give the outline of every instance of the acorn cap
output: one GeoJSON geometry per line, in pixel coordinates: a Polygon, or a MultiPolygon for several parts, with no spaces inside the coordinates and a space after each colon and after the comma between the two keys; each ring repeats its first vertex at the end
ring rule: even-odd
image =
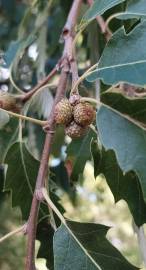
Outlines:
{"type": "Polygon", "coordinates": [[[60,102],[59,101],[55,107],[55,122],[58,124],[62,124],[67,125],[71,122],[73,118],[72,107],[70,103],[67,98],[63,98],[60,102]]]}
{"type": "Polygon", "coordinates": [[[65,130],[65,134],[72,138],[78,138],[84,135],[85,135],[86,131],[87,133],[88,127],[86,127],[86,128],[79,125],[74,121],[72,121],[69,126],[67,126],[65,130]]]}
{"type": "Polygon", "coordinates": [[[89,125],[94,121],[95,117],[95,110],[89,103],[85,102],[84,103],[80,103],[75,106],[74,109],[73,113],[74,115],[74,119],[76,123],[84,127],[85,126],[89,125]]]}

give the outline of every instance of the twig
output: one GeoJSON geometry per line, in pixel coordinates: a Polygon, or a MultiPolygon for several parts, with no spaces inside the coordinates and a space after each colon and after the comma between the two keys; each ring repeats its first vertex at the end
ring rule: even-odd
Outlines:
{"type": "Polygon", "coordinates": [[[58,65],[56,65],[53,69],[49,74],[50,75],[48,75],[40,82],[30,91],[27,93],[22,97],[22,101],[25,102],[29,100],[42,86],[46,85],[51,78],[57,73],[58,69],[58,65]]]}
{"type": "MultiPolygon", "coordinates": [[[[74,40],[72,38],[72,55],[73,55],[72,57],[72,61],[70,63],[70,68],[72,76],[72,89],[76,83],[77,82],[79,78],[78,73],[78,68],[76,60],[76,56],[75,47],[73,45],[74,40]]],[[[74,91],[73,91],[69,94],[76,94],[80,93],[78,91],[78,85],[75,89],[74,87],[74,91]]]]}
{"type": "Polygon", "coordinates": [[[2,111],[8,113],[9,115],[19,119],[28,121],[38,125],[44,126],[47,122],[48,121],[44,121],[37,119],[25,116],[25,115],[18,114],[10,111],[5,110],[1,108],[0,107],[0,111],[2,111]]]}
{"type": "Polygon", "coordinates": [[[22,226],[18,228],[13,231],[10,232],[4,236],[0,238],[0,243],[4,242],[6,240],[12,236],[18,233],[23,232],[24,232],[25,226],[24,224],[23,226],[22,226]]]}
{"type": "Polygon", "coordinates": [[[98,133],[94,125],[92,124],[91,123],[90,128],[95,132],[96,136],[98,133]]]}
{"type": "MultiPolygon", "coordinates": [[[[72,75],[72,87],[78,79],[78,69],[76,61],[75,51],[75,47],[73,46],[74,42],[75,32],[75,26],[80,5],[78,3],[80,2],[81,4],[81,0],[80,1],[78,0],[79,1],[74,1],[74,3],[72,7],[72,12],[70,12],[66,23],[63,30],[61,37],[65,40],[67,39],[68,40],[65,47],[63,55],[64,58],[65,56],[68,60],[70,65],[70,71],[72,75]]],[[[75,92],[78,93],[78,89],[76,87],[75,92]]]]}
{"type": "MultiPolygon", "coordinates": [[[[102,33],[105,35],[106,41],[109,41],[110,37],[111,39],[112,33],[108,26],[104,20],[102,16],[98,15],[96,18],[97,21],[100,27],[102,33]]],[[[93,0],[87,0],[88,4],[91,6],[93,4],[93,0]]]]}
{"type": "Polygon", "coordinates": [[[73,94],[76,90],[77,89],[79,84],[88,76],[93,73],[92,72],[96,67],[97,69],[98,63],[97,63],[93,65],[88,69],[87,68],[86,72],[84,72],[84,74],[78,78],[78,79],[74,84],[71,90],[71,94],[73,94]]]}
{"type": "MultiPolygon", "coordinates": [[[[27,93],[26,94],[22,94],[18,96],[19,100],[24,103],[28,101],[38,90],[43,89],[43,87],[47,86],[48,81],[52,79],[53,76],[57,73],[59,66],[59,61],[58,63],[46,77],[42,80],[31,90],[27,93]]],[[[10,68],[10,80],[14,88],[18,91],[22,93],[23,91],[23,90],[19,88],[16,84],[13,79],[12,72],[12,65],[10,68]]]]}
{"type": "Polygon", "coordinates": [[[68,74],[70,70],[70,62],[72,59],[72,48],[71,43],[74,33],[74,28],[76,24],[76,21],[78,13],[82,0],[74,0],[66,23],[62,33],[62,38],[64,39],[65,43],[61,65],[61,73],[56,95],[51,113],[48,120],[49,128],[48,132],[46,136],[44,147],[43,151],[39,170],[38,175],[36,182],[36,186],[35,191],[33,197],[27,229],[28,236],[27,247],[26,265],[25,270],[35,270],[35,240],[37,224],[38,215],[40,203],[41,195],[41,190],[44,186],[47,173],[48,169],[48,164],[52,141],[53,141],[53,134],[55,130],[54,115],[55,106],[61,99],[64,96],[66,89],[68,74]]]}

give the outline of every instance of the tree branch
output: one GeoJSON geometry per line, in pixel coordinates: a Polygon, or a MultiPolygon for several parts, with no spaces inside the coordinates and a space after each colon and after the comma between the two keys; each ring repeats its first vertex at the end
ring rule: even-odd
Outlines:
{"type": "Polygon", "coordinates": [[[23,95],[21,99],[24,103],[28,101],[41,87],[48,83],[49,80],[53,78],[52,77],[56,74],[58,69],[58,65],[56,65],[50,73],[41,81],[30,91],[24,95],[23,95]]]}
{"type": "Polygon", "coordinates": [[[53,137],[55,130],[55,120],[54,122],[55,117],[54,112],[56,104],[61,100],[65,93],[66,89],[68,74],[70,70],[71,66],[70,64],[73,58],[72,47],[72,43],[74,35],[74,26],[75,28],[78,13],[82,0],[74,0],[65,25],[62,33],[62,37],[65,42],[63,54],[61,64],[61,73],[57,90],[56,95],[51,113],[48,120],[48,130],[45,141],[39,170],[38,175],[36,182],[36,186],[35,191],[33,197],[27,229],[28,236],[27,247],[26,265],[25,268],[27,270],[35,270],[35,242],[37,223],[39,208],[40,204],[39,197],[39,193],[45,185],[45,179],[47,175],[48,169],[48,165],[49,157],[51,149],[51,145],[53,141],[53,137]]]}

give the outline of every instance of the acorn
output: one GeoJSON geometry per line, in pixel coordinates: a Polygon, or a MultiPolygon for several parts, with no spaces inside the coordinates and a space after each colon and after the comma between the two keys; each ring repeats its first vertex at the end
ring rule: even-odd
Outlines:
{"type": "Polygon", "coordinates": [[[11,111],[17,113],[19,113],[21,109],[22,105],[19,98],[16,97],[8,93],[3,92],[1,93],[0,91],[0,108],[5,109],[3,110],[11,111]]]}
{"type": "Polygon", "coordinates": [[[60,102],[59,101],[55,107],[55,122],[58,124],[68,125],[72,120],[73,116],[72,107],[70,103],[67,98],[63,98],[60,102]]]}
{"type": "Polygon", "coordinates": [[[74,109],[73,113],[74,115],[74,119],[76,123],[84,127],[89,125],[94,121],[95,117],[95,111],[93,107],[89,103],[85,102],[84,103],[80,103],[75,106],[74,109]]]}
{"type": "Polygon", "coordinates": [[[78,138],[84,135],[85,135],[86,131],[87,133],[88,128],[86,126],[86,128],[81,126],[76,123],[77,122],[72,121],[66,128],[65,130],[65,134],[72,138],[78,138]]]}

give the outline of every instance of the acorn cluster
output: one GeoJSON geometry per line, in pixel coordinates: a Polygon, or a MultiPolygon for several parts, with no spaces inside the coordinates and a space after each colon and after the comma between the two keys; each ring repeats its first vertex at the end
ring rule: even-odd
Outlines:
{"type": "Polygon", "coordinates": [[[85,102],[80,102],[80,96],[78,95],[72,95],[69,100],[67,98],[63,98],[60,102],[58,102],[55,108],[55,123],[65,125],[65,133],[72,138],[77,138],[82,136],[86,133],[88,129],[90,124],[94,121],[95,117],[95,111],[94,109],[89,103],[85,102]]]}

